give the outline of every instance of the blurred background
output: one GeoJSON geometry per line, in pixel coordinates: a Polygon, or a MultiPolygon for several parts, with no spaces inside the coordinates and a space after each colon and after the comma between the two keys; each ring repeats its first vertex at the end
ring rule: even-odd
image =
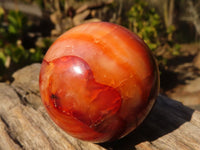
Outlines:
{"type": "Polygon", "coordinates": [[[160,70],[161,84],[161,88],[160,93],[182,102],[182,103],[195,109],[200,109],[200,0],[114,0],[0,0],[0,82],[12,83],[12,74],[17,70],[25,66],[35,62],[41,62],[44,55],[53,41],[64,32],[74,26],[87,22],[106,21],[118,24],[123,26],[138,34],[143,39],[153,52],[158,61],[160,70]]]}

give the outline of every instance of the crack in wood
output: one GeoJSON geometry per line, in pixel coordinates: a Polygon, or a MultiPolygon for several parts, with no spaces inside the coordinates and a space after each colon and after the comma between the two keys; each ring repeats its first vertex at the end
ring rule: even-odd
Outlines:
{"type": "Polygon", "coordinates": [[[30,104],[27,99],[26,96],[28,93],[27,91],[25,94],[26,95],[23,95],[14,88],[13,89],[16,93],[20,100],[20,103],[25,106],[28,106],[26,105],[30,104]]]}
{"type": "Polygon", "coordinates": [[[14,133],[13,135],[10,129],[10,127],[6,120],[5,121],[4,117],[0,116],[0,120],[2,120],[2,122],[3,122],[5,126],[5,130],[10,139],[17,145],[22,149],[24,149],[22,144],[20,142],[14,135],[14,133]]]}

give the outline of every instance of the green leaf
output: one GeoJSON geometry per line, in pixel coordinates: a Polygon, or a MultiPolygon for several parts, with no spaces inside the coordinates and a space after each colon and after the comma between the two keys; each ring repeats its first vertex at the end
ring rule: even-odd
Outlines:
{"type": "Polygon", "coordinates": [[[2,17],[5,13],[3,8],[1,6],[0,8],[0,17],[2,17]]]}
{"type": "Polygon", "coordinates": [[[1,50],[0,52],[0,60],[3,64],[4,66],[6,61],[6,56],[1,50]]]}
{"type": "Polygon", "coordinates": [[[14,13],[10,13],[8,16],[8,20],[10,24],[17,25],[17,18],[16,20],[15,15],[11,15],[14,13]]]}
{"type": "Polygon", "coordinates": [[[9,33],[13,34],[17,34],[17,30],[13,25],[9,25],[8,28],[9,33]]]}

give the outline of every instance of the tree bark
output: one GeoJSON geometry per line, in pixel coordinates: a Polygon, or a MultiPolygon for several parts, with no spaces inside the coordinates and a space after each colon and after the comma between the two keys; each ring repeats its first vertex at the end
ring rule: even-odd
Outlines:
{"type": "Polygon", "coordinates": [[[67,134],[52,122],[45,110],[41,102],[38,86],[38,80],[39,76],[40,64],[33,64],[18,71],[13,75],[14,81],[11,85],[4,83],[0,83],[0,103],[1,101],[0,110],[0,150],[19,150],[23,149],[28,150],[39,149],[52,150],[103,150],[107,149],[114,150],[126,150],[130,149],[145,150],[167,150],[178,149],[185,150],[189,149],[200,150],[200,112],[196,111],[184,106],[179,102],[170,99],[161,95],[159,95],[153,108],[149,115],[141,125],[133,132],[124,138],[110,143],[94,144],[76,139],[67,134]]]}

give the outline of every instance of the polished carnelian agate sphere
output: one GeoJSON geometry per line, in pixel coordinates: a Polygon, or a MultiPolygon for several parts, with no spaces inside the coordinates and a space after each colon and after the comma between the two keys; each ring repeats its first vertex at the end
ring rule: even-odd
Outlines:
{"type": "Polygon", "coordinates": [[[159,83],[158,69],[155,61],[148,47],[138,36],[126,29],[118,25],[104,22],[86,23],[73,28],[63,34],[54,42],[45,55],[41,68],[40,75],[40,89],[42,100],[47,111],[50,116],[56,124],[69,134],[80,139],[93,142],[102,142],[109,141],[121,138],[135,129],[145,118],[151,109],[158,93],[159,83]]]}

